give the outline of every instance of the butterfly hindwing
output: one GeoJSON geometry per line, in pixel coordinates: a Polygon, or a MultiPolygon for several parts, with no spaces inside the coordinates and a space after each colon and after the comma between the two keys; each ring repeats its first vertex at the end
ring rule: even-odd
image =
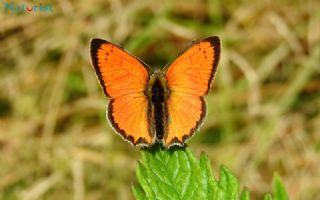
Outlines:
{"type": "Polygon", "coordinates": [[[163,142],[165,146],[169,147],[173,145],[182,145],[193,133],[201,124],[206,114],[206,105],[205,101],[202,97],[198,97],[194,95],[186,94],[173,94],[169,98],[167,102],[168,118],[167,133],[164,138],[163,142]]]}
{"type": "Polygon", "coordinates": [[[111,98],[108,109],[108,119],[115,130],[125,139],[135,145],[151,145],[154,141],[154,137],[150,130],[148,110],[148,101],[144,93],[147,87],[149,79],[148,67],[142,62],[121,48],[104,40],[98,39],[93,39],[91,42],[90,51],[92,63],[104,92],[107,96],[111,98]]]}
{"type": "Polygon", "coordinates": [[[167,102],[168,118],[167,132],[163,140],[164,145],[168,147],[176,144],[181,145],[189,138],[191,137],[201,124],[206,114],[206,104],[203,96],[208,93],[213,78],[219,61],[220,53],[220,38],[213,36],[196,43],[179,56],[167,69],[166,76],[167,86],[170,92],[167,102]]]}

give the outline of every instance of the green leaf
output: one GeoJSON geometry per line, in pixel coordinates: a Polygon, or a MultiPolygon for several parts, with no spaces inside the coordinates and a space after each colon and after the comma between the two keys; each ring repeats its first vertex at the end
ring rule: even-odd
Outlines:
{"type": "Polygon", "coordinates": [[[240,199],[241,200],[250,200],[250,194],[247,188],[245,187],[241,194],[240,199]]]}
{"type": "Polygon", "coordinates": [[[267,193],[266,195],[265,193],[263,200],[273,200],[272,196],[270,195],[272,194],[267,193]]]}
{"type": "MultiPolygon", "coordinates": [[[[181,148],[174,147],[168,150],[159,145],[155,145],[154,147],[141,150],[142,158],[137,167],[136,174],[139,185],[132,186],[133,194],[137,200],[194,200],[226,200],[224,199],[233,200],[250,200],[250,194],[248,189],[245,187],[240,196],[239,193],[239,184],[237,178],[224,166],[220,166],[219,180],[215,179],[212,173],[209,159],[206,155],[202,153],[199,160],[194,156],[190,149],[185,147],[181,148]]],[[[275,175],[273,179],[273,196],[270,194],[266,194],[263,199],[266,200],[287,200],[288,196],[279,176],[275,175]]]]}
{"type": "Polygon", "coordinates": [[[287,200],[289,199],[280,177],[278,174],[275,174],[273,178],[273,182],[272,185],[273,189],[274,197],[275,200],[287,200]]]}
{"type": "Polygon", "coordinates": [[[132,190],[134,195],[137,199],[143,200],[147,200],[147,198],[142,189],[140,188],[142,187],[136,186],[132,186],[132,190]]]}
{"type": "MultiPolygon", "coordinates": [[[[184,199],[182,200],[205,199],[219,200],[228,199],[239,199],[239,187],[237,179],[234,176],[226,167],[222,166],[220,169],[220,180],[216,181],[212,174],[210,163],[206,155],[202,154],[199,160],[193,155],[189,148],[177,148],[165,149],[159,145],[155,145],[154,148],[141,150],[142,156],[142,160],[138,163],[138,167],[136,172],[139,184],[139,186],[133,186],[133,193],[137,200],[148,199],[152,200],[154,199],[165,200],[169,199],[173,200],[184,199]]],[[[247,193],[243,199],[249,199],[248,197],[249,193],[247,193]]]]}
{"type": "Polygon", "coordinates": [[[221,194],[221,198],[224,199],[238,199],[237,197],[239,192],[239,188],[237,179],[233,176],[232,172],[228,170],[225,166],[221,166],[220,169],[220,178],[219,183],[218,185],[220,189],[219,193],[221,194]]]}

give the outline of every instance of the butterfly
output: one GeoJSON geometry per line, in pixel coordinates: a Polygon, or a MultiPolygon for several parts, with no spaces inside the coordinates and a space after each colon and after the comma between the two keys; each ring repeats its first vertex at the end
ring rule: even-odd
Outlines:
{"type": "Polygon", "coordinates": [[[90,43],[90,48],[91,62],[105,95],[110,98],[107,113],[107,117],[114,130],[124,139],[133,145],[144,146],[150,146],[158,142],[163,144],[166,148],[177,145],[182,146],[195,132],[201,125],[206,115],[206,103],[203,96],[209,92],[218,64],[220,56],[221,43],[218,36],[212,36],[194,43],[184,51],[169,65],[162,70],[152,68],[136,57],[132,55],[119,46],[101,39],[92,39],[90,43]]]}

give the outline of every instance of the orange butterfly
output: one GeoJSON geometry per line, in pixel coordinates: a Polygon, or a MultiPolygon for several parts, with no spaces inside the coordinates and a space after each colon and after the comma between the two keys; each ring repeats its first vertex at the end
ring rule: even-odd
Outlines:
{"type": "Polygon", "coordinates": [[[194,44],[174,60],[164,72],[158,69],[152,69],[143,62],[120,47],[107,41],[100,39],[92,39],[90,44],[91,62],[105,94],[111,98],[108,108],[107,116],[113,128],[126,140],[134,145],[149,146],[156,142],[162,142],[163,145],[168,148],[174,145],[183,145],[194,133],[201,125],[206,115],[206,103],[203,96],[208,93],[212,81],[219,61],[220,53],[220,39],[216,35],[202,40],[194,44]]]}

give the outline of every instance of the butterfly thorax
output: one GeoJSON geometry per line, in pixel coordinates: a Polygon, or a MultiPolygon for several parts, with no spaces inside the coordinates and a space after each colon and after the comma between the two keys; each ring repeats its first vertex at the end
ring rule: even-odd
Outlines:
{"type": "Polygon", "coordinates": [[[155,134],[158,141],[162,140],[166,132],[167,117],[167,109],[166,102],[168,95],[168,90],[166,86],[166,80],[163,73],[162,72],[157,70],[153,73],[151,77],[150,77],[148,90],[147,94],[149,101],[149,116],[151,120],[150,121],[152,122],[150,127],[151,131],[155,134]]]}

